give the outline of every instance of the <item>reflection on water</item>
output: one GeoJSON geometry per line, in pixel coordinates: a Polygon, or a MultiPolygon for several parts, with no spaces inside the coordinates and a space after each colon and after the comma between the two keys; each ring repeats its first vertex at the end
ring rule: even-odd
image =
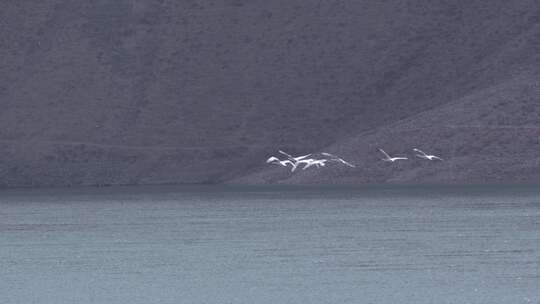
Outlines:
{"type": "Polygon", "coordinates": [[[9,191],[0,192],[0,294],[6,303],[331,303],[540,303],[540,191],[528,187],[469,188],[270,188],[150,187],[145,188],[9,191]]]}

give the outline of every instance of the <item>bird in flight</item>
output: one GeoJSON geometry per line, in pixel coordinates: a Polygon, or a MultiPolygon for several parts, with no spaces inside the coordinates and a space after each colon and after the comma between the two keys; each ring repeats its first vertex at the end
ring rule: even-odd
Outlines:
{"type": "Polygon", "coordinates": [[[328,153],[324,152],[320,153],[325,156],[326,156],[330,157],[329,161],[333,161],[340,162],[350,167],[354,167],[356,166],[352,164],[335,155],[328,153]]]}
{"type": "Polygon", "coordinates": [[[383,155],[384,153],[385,158],[382,159],[382,161],[390,162],[394,162],[398,160],[406,160],[409,158],[405,157],[390,157],[385,151],[380,148],[378,149],[383,155]]]}
{"type": "Polygon", "coordinates": [[[282,161],[277,158],[278,157],[271,156],[271,157],[267,159],[266,163],[271,163],[279,165],[286,167],[289,165],[291,165],[291,171],[293,171],[296,169],[297,165],[298,164],[289,160],[284,160],[282,161]]]}
{"type": "Polygon", "coordinates": [[[291,172],[294,172],[299,164],[305,163],[306,165],[304,168],[308,167],[312,165],[311,162],[315,159],[308,159],[306,158],[312,155],[312,154],[303,155],[303,156],[294,157],[291,155],[281,150],[278,150],[279,153],[284,155],[288,158],[292,165],[291,172]]]}
{"type": "Polygon", "coordinates": [[[329,160],[325,159],[313,159],[309,158],[311,159],[304,159],[299,161],[299,163],[303,163],[307,164],[301,169],[304,170],[314,165],[318,168],[325,166],[325,163],[329,160]]]}
{"type": "Polygon", "coordinates": [[[309,154],[297,157],[293,157],[293,156],[281,150],[278,150],[278,152],[284,155],[292,161],[296,161],[295,162],[306,158],[307,157],[311,156],[313,154],[309,154]]]}
{"type": "Polygon", "coordinates": [[[417,157],[429,160],[440,160],[442,161],[443,159],[437,156],[433,155],[429,155],[424,152],[423,151],[416,148],[415,148],[412,150],[420,154],[416,154],[417,157]]]}
{"type": "Polygon", "coordinates": [[[321,159],[313,158],[309,158],[312,154],[303,155],[301,156],[295,157],[279,149],[278,152],[286,157],[286,159],[282,160],[274,156],[269,157],[266,162],[286,167],[290,165],[291,167],[291,172],[293,172],[299,167],[297,166],[303,165],[302,170],[305,170],[310,167],[313,166],[320,168],[325,166],[327,162],[331,161],[335,162],[339,162],[350,167],[354,167],[356,166],[342,159],[335,155],[324,152],[320,154],[330,158],[319,158],[321,159]]]}

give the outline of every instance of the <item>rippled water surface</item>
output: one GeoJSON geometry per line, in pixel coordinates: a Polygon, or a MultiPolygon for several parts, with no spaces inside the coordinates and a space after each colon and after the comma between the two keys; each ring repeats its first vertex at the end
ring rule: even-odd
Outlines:
{"type": "Polygon", "coordinates": [[[163,187],[59,190],[12,190],[0,192],[0,303],[194,303],[270,303],[274,304],[299,303],[540,303],[540,191],[532,187],[372,188],[267,188],[163,187]]]}

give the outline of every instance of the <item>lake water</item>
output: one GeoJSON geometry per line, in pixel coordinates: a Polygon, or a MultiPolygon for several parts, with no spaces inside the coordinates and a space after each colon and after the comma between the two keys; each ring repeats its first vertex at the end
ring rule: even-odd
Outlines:
{"type": "Polygon", "coordinates": [[[532,187],[352,188],[237,188],[215,187],[126,187],[119,188],[86,189],[10,190],[0,192],[0,303],[130,303],[248,304],[323,303],[438,303],[540,303],[540,191],[532,187]]]}

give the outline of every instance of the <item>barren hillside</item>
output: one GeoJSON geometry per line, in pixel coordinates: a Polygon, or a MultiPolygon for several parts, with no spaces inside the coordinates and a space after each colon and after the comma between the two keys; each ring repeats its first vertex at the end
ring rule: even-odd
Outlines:
{"type": "Polygon", "coordinates": [[[260,169],[245,176],[231,180],[232,183],[266,184],[271,183],[302,184],[352,184],[375,183],[443,183],[447,184],[460,183],[536,183],[540,181],[540,79],[525,76],[484,89],[442,106],[413,116],[342,141],[321,150],[338,154],[356,165],[355,169],[333,163],[326,168],[301,170],[291,173],[285,168],[261,164],[260,169]],[[414,147],[442,157],[443,161],[434,160],[430,161],[415,157],[414,147]],[[377,149],[382,148],[393,156],[407,156],[408,160],[391,163],[380,161],[384,157],[377,149]]]}
{"type": "Polygon", "coordinates": [[[62,0],[46,0],[36,3],[25,1],[3,1],[0,6],[0,140],[0,187],[170,183],[210,183],[230,181],[306,183],[417,182],[443,181],[447,182],[536,181],[537,118],[540,63],[540,5],[534,0],[506,1],[426,1],[419,0],[307,1],[212,1],[130,0],[81,2],[62,0]],[[288,177],[260,162],[279,147],[297,153],[330,149],[363,164],[357,170],[326,173],[312,171],[288,177]],[[439,164],[414,161],[391,168],[380,167],[373,150],[379,145],[396,154],[416,146],[444,154],[449,160],[439,164]]]}

